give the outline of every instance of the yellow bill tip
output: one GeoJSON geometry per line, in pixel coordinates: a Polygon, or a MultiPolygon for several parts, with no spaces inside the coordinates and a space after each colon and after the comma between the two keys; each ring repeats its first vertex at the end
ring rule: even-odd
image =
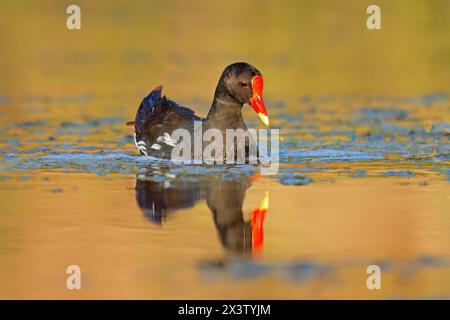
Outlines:
{"type": "Polygon", "coordinates": [[[258,115],[262,122],[268,127],[269,125],[269,120],[268,116],[262,113],[258,113],[258,115]]]}
{"type": "Polygon", "coordinates": [[[267,192],[269,191],[265,192],[264,196],[260,203],[259,208],[261,210],[267,210],[269,207],[269,192],[267,192]]]}

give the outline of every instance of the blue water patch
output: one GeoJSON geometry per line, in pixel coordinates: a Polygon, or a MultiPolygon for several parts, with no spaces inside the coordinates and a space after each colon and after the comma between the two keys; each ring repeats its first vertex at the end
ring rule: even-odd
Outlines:
{"type": "Polygon", "coordinates": [[[52,153],[56,153],[56,150],[51,149],[47,147],[40,146],[26,151],[26,153],[32,155],[30,154],[42,153],[46,153],[50,154],[52,153]]]}
{"type": "Polygon", "coordinates": [[[259,168],[248,165],[190,165],[152,157],[131,155],[121,152],[100,152],[92,153],[78,152],[76,153],[61,153],[39,156],[27,156],[12,154],[5,155],[5,161],[8,166],[4,170],[15,171],[26,171],[32,169],[60,169],[64,171],[74,171],[91,172],[100,175],[104,175],[112,173],[119,173],[134,174],[138,173],[140,169],[150,166],[165,167],[172,175],[182,176],[186,179],[198,179],[203,177],[207,174],[212,174],[221,173],[224,180],[238,178],[242,175],[250,175],[259,168]]]}
{"type": "Polygon", "coordinates": [[[410,97],[404,98],[404,102],[419,105],[431,106],[431,105],[444,102],[448,100],[448,95],[442,92],[434,92],[436,93],[432,93],[424,95],[414,97],[410,97]]]}
{"type": "Polygon", "coordinates": [[[384,173],[385,176],[390,177],[394,176],[397,177],[411,178],[411,177],[415,176],[415,173],[410,171],[388,171],[384,173]]]}
{"type": "Polygon", "coordinates": [[[87,120],[84,122],[73,122],[69,121],[63,122],[59,125],[63,128],[70,129],[82,130],[86,130],[92,128],[96,128],[102,126],[107,126],[120,124],[124,124],[125,122],[124,118],[116,117],[106,117],[104,118],[100,118],[87,120]]]}
{"type": "Polygon", "coordinates": [[[231,278],[233,280],[250,280],[256,278],[271,276],[277,276],[287,281],[299,283],[311,281],[318,279],[332,279],[338,274],[350,269],[364,270],[370,265],[375,265],[379,267],[383,273],[393,273],[396,278],[401,278],[406,281],[410,282],[414,274],[426,268],[445,269],[450,268],[450,258],[445,256],[435,256],[429,255],[425,256],[414,257],[405,261],[396,261],[389,259],[374,261],[366,261],[362,259],[345,259],[336,261],[320,262],[303,258],[291,261],[265,262],[241,259],[231,259],[218,262],[202,262],[199,267],[202,274],[210,280],[231,278]]]}
{"type": "Polygon", "coordinates": [[[9,96],[0,96],[0,104],[9,104],[13,101],[12,100],[9,96]]]}
{"type": "Polygon", "coordinates": [[[284,175],[283,175],[279,178],[279,182],[284,185],[295,185],[297,186],[302,185],[306,185],[314,181],[313,180],[307,176],[302,174],[289,173],[284,175]]]}
{"type": "Polygon", "coordinates": [[[393,107],[388,108],[361,108],[359,112],[362,114],[362,120],[376,121],[397,120],[405,120],[408,116],[408,112],[404,110],[393,107]]]}
{"type": "Polygon", "coordinates": [[[359,170],[355,172],[353,172],[351,173],[351,177],[357,178],[364,177],[366,175],[366,171],[364,170],[359,170]]]}
{"type": "Polygon", "coordinates": [[[438,123],[434,123],[431,128],[430,133],[434,135],[438,134],[443,135],[450,136],[450,123],[446,122],[440,122],[438,123]]]}
{"type": "Polygon", "coordinates": [[[33,121],[24,121],[12,124],[11,126],[15,128],[29,128],[42,127],[48,124],[47,123],[47,122],[43,120],[35,120],[33,121]]]}
{"type": "Polygon", "coordinates": [[[434,256],[429,255],[425,255],[423,256],[422,256],[417,259],[417,263],[421,266],[428,267],[435,267],[444,265],[445,266],[446,265],[445,261],[434,256]]]}
{"type": "Polygon", "coordinates": [[[432,170],[439,172],[446,176],[446,180],[450,182],[450,168],[433,168],[432,170]]]}
{"type": "Polygon", "coordinates": [[[123,146],[127,144],[131,144],[130,145],[134,143],[134,139],[133,135],[128,134],[123,136],[116,141],[117,146],[123,146]]]}
{"type": "Polygon", "coordinates": [[[6,138],[1,141],[4,142],[5,142],[11,145],[12,146],[17,147],[20,143],[19,139],[15,138],[6,138]]]}
{"type": "Polygon", "coordinates": [[[54,96],[34,95],[30,95],[26,98],[28,102],[37,103],[42,103],[46,104],[50,103],[61,104],[81,104],[86,103],[90,101],[94,98],[94,94],[87,93],[85,94],[70,96],[54,96]]]}
{"type": "Polygon", "coordinates": [[[303,119],[302,115],[300,113],[296,113],[294,114],[285,112],[281,112],[274,115],[275,118],[289,123],[292,124],[298,123],[302,121],[303,119]]]}
{"type": "Polygon", "coordinates": [[[303,282],[310,281],[316,278],[322,278],[330,276],[332,272],[332,265],[313,262],[308,260],[304,260],[289,262],[281,262],[275,263],[259,262],[241,259],[232,259],[230,260],[219,263],[211,262],[204,262],[200,264],[200,268],[204,276],[206,276],[212,279],[221,275],[228,276],[233,280],[248,280],[261,277],[273,275],[277,275],[287,280],[300,283],[303,282]]]}
{"type": "Polygon", "coordinates": [[[294,163],[317,162],[353,162],[364,161],[381,160],[385,158],[381,153],[377,152],[369,152],[357,151],[345,150],[325,149],[320,150],[280,150],[280,156],[281,162],[294,163]]]}

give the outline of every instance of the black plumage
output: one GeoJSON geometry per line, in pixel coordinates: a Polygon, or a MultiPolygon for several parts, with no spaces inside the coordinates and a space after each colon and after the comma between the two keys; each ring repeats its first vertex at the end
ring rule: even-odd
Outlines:
{"type": "Polygon", "coordinates": [[[191,109],[184,107],[162,95],[162,86],[157,87],[146,97],[142,101],[139,107],[134,121],[135,129],[135,143],[141,154],[164,158],[170,158],[174,145],[178,142],[171,139],[172,132],[180,127],[193,133],[194,127],[194,121],[201,121],[203,130],[214,128],[219,130],[225,135],[225,129],[242,129],[246,132],[247,128],[242,116],[242,108],[245,103],[250,103],[254,93],[252,89],[253,78],[262,74],[251,65],[242,62],[233,64],[227,67],[222,74],[217,85],[209,113],[206,118],[199,117],[191,109]]]}

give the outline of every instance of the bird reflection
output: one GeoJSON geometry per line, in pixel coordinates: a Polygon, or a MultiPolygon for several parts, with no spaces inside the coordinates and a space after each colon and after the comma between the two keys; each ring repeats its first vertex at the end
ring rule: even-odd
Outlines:
{"type": "Polygon", "coordinates": [[[250,255],[258,255],[263,247],[263,228],[264,218],[269,205],[267,192],[263,197],[260,206],[253,209],[249,215],[244,213],[242,209],[246,191],[251,185],[251,179],[247,174],[234,179],[226,179],[220,174],[198,174],[194,177],[174,174],[169,168],[159,167],[149,167],[141,170],[136,179],[136,200],[146,218],[156,224],[162,224],[168,216],[180,210],[192,207],[199,201],[204,200],[211,211],[221,244],[231,253],[250,255]]]}

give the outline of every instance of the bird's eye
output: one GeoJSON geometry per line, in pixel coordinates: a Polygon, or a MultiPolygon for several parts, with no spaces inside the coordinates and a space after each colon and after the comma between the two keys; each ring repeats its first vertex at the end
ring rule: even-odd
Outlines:
{"type": "Polygon", "coordinates": [[[247,83],[244,81],[240,81],[239,84],[243,87],[247,87],[247,83]]]}

